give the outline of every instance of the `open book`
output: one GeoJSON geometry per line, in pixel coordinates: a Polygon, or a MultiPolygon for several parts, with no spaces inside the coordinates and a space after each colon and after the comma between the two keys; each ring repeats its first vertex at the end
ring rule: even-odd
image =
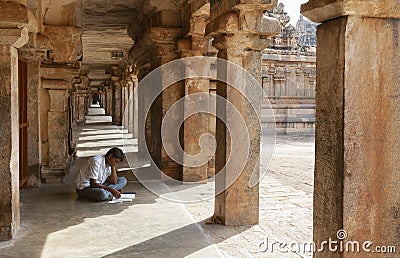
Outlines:
{"type": "Polygon", "coordinates": [[[135,194],[136,196],[135,192],[125,192],[127,193],[122,193],[119,199],[115,198],[115,197],[110,201],[109,202],[109,203],[113,203],[128,202],[132,202],[134,198],[135,200],[135,194]]]}

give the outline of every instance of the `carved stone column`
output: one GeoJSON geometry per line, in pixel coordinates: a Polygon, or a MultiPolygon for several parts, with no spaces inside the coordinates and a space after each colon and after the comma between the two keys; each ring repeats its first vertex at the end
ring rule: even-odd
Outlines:
{"type": "Polygon", "coordinates": [[[79,124],[83,124],[85,123],[86,107],[86,103],[85,105],[87,94],[88,96],[88,90],[84,88],[78,88],[76,94],[77,100],[76,98],[77,117],[77,123],[79,124]]]}
{"type": "Polygon", "coordinates": [[[122,87],[119,81],[120,79],[120,77],[112,76],[111,78],[113,82],[114,87],[113,88],[113,122],[116,124],[114,125],[121,126],[122,124],[122,87]]]}
{"type": "MultiPolygon", "coordinates": [[[[201,100],[205,102],[209,101],[207,96],[209,92],[209,79],[199,79],[185,79],[185,95],[186,95],[184,107],[184,112],[187,113],[194,112],[195,114],[187,118],[184,123],[184,151],[190,155],[196,155],[201,151],[199,143],[200,137],[204,134],[209,133],[208,121],[209,119],[209,114],[203,113],[196,113],[196,110],[200,104],[198,99],[189,97],[191,93],[206,93],[201,100]]],[[[183,167],[183,182],[206,182],[207,176],[208,162],[203,165],[198,167],[186,166],[183,167]]],[[[210,70],[211,64],[205,64],[203,69],[210,70]]],[[[191,68],[189,64],[186,68],[187,72],[190,73],[191,68]]],[[[185,159],[182,163],[186,164],[185,159]]]]}
{"type": "Polygon", "coordinates": [[[129,119],[129,109],[127,108],[128,104],[129,94],[129,87],[128,83],[124,80],[121,80],[122,90],[122,102],[121,100],[122,106],[122,110],[121,108],[122,114],[122,124],[124,128],[124,129],[128,129],[129,119]]]}
{"type": "Polygon", "coordinates": [[[72,88],[72,81],[78,74],[79,70],[61,67],[41,67],[41,74],[42,79],[41,100],[40,116],[41,124],[41,134],[42,142],[41,146],[42,152],[42,163],[41,174],[42,182],[62,182],[65,175],[68,173],[71,160],[69,153],[69,147],[68,136],[70,124],[69,125],[68,110],[69,106],[68,97],[72,88]]]}
{"type": "Polygon", "coordinates": [[[127,83],[128,83],[128,133],[133,134],[134,128],[134,95],[133,93],[134,83],[135,82],[130,79],[127,83]]]}
{"type": "MultiPolygon", "coordinates": [[[[163,121],[165,114],[175,102],[184,96],[184,92],[181,81],[171,85],[162,92],[160,102],[161,110],[161,117],[156,107],[152,113],[152,129],[153,149],[156,154],[155,156],[156,162],[165,175],[177,180],[182,180],[182,166],[171,159],[167,153],[161,141],[161,123],[168,123],[168,121],[163,121]],[[158,156],[158,151],[160,151],[160,156],[158,156]]],[[[160,61],[159,65],[165,64],[178,58],[176,51],[176,42],[180,35],[182,29],[172,28],[152,28],[153,39],[156,43],[157,49],[157,56],[160,61]]],[[[162,76],[162,81],[167,80],[163,77],[171,76],[169,71],[161,70],[162,76]]],[[[172,116],[174,120],[179,121],[182,117],[182,113],[174,113],[172,116]]]]}
{"type": "Polygon", "coordinates": [[[112,111],[113,107],[112,109],[113,97],[112,90],[112,86],[107,86],[106,89],[106,109],[105,113],[107,116],[111,116],[113,112],[112,111]]]}
{"type": "MultiPolygon", "coordinates": [[[[250,188],[250,178],[253,173],[257,174],[259,170],[260,142],[260,128],[255,111],[259,113],[261,109],[262,92],[249,92],[249,99],[245,99],[236,89],[220,81],[217,84],[217,94],[235,106],[245,122],[249,137],[249,153],[244,167],[239,176],[231,185],[227,185],[234,169],[234,165],[229,168],[224,167],[231,154],[231,141],[241,141],[245,139],[231,139],[226,127],[222,121],[218,119],[216,131],[217,139],[216,166],[216,172],[224,172],[221,177],[216,179],[216,189],[223,191],[216,196],[214,217],[226,225],[251,225],[258,224],[259,214],[259,185],[250,188]],[[256,110],[252,109],[250,102],[254,105],[256,110]]],[[[275,4],[261,5],[261,1],[248,1],[253,4],[246,4],[246,0],[240,6],[231,1],[216,1],[211,3],[211,21],[207,26],[206,35],[214,36],[214,46],[219,50],[218,57],[237,64],[247,70],[260,82],[261,78],[261,50],[266,47],[259,35],[272,36],[280,33],[280,26],[278,20],[264,19],[262,10],[271,9],[275,4]]],[[[217,113],[221,114],[229,119],[231,110],[226,106],[217,105],[217,113]]],[[[234,76],[227,67],[217,67],[218,71],[221,75],[234,76]]],[[[248,92],[251,88],[244,81],[242,85],[234,85],[248,92]]]]}
{"type": "MultiPolygon", "coordinates": [[[[201,103],[208,103],[209,87],[210,82],[208,78],[192,78],[185,80],[184,84],[185,93],[184,114],[195,113],[185,119],[183,127],[183,148],[186,154],[193,155],[197,155],[201,150],[199,143],[201,135],[209,133],[209,114],[196,112],[200,107],[201,103]],[[204,93],[201,99],[190,97],[194,93],[204,93]]],[[[179,42],[178,46],[182,58],[199,56],[199,57],[207,55],[210,43],[210,38],[204,36],[206,26],[209,21],[210,15],[210,5],[209,1],[198,2],[191,2],[190,7],[191,13],[189,19],[189,31],[187,37],[179,42]]],[[[184,165],[188,163],[184,158],[183,163],[183,172],[182,180],[185,182],[206,182],[208,174],[208,163],[200,166],[184,165]]],[[[190,66],[194,64],[186,63],[186,74],[191,75],[195,69],[190,66]]],[[[211,68],[211,63],[204,62],[204,71],[209,71],[211,68]]]]}
{"type": "MultiPolygon", "coordinates": [[[[316,151],[314,187],[314,242],[319,243],[330,238],[337,240],[336,234],[339,229],[347,230],[347,240],[372,241],[371,251],[378,245],[398,245],[400,238],[400,165],[399,160],[400,140],[400,93],[399,89],[400,75],[400,9],[399,2],[394,0],[378,1],[347,0],[341,1],[321,1],[312,0],[302,6],[302,13],[313,21],[323,23],[318,26],[316,117],[316,151]]],[[[316,252],[314,257],[359,257],[357,252],[316,252]]],[[[372,254],[363,253],[363,257],[395,257],[395,254],[372,254]]]]}
{"type": "Polygon", "coordinates": [[[20,224],[19,197],[19,127],[18,112],[19,108],[18,97],[18,55],[17,48],[21,47],[28,42],[28,32],[26,28],[20,29],[0,29],[0,79],[1,83],[0,92],[0,159],[2,166],[0,170],[0,176],[2,179],[0,185],[0,240],[8,240],[13,237],[20,224]]]}

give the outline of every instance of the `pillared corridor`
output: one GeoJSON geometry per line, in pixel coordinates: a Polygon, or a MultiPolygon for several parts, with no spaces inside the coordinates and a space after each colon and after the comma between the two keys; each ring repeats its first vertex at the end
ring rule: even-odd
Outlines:
{"type": "MultiPolygon", "coordinates": [[[[213,215],[214,200],[184,204],[171,201],[152,193],[136,181],[130,169],[148,169],[149,161],[136,158],[137,152],[137,140],[117,126],[109,124],[110,117],[104,115],[103,108],[89,108],[89,114],[86,118],[87,124],[78,127],[75,132],[77,144],[76,157],[63,183],[53,183],[45,184],[40,188],[21,190],[21,228],[13,241],[0,243],[1,257],[171,257],[273,257],[280,255],[284,257],[300,257],[292,252],[285,253],[278,250],[262,252],[264,247],[260,245],[264,240],[286,242],[297,241],[302,244],[312,241],[312,179],[314,138],[310,136],[282,136],[278,139],[275,156],[268,173],[262,180],[260,188],[260,224],[255,226],[225,227],[221,225],[208,225],[205,221],[213,215]],[[115,203],[97,203],[78,198],[74,188],[74,177],[80,165],[89,157],[99,153],[105,153],[111,146],[121,146],[134,163],[129,164],[125,162],[118,165],[119,174],[127,177],[129,181],[124,191],[136,191],[136,198],[133,202],[115,203]]],[[[214,183],[210,182],[199,186],[205,191],[214,192],[214,183]]],[[[169,185],[170,194],[179,186],[169,185]]],[[[306,253],[301,256],[311,257],[311,253],[306,253]]]]}

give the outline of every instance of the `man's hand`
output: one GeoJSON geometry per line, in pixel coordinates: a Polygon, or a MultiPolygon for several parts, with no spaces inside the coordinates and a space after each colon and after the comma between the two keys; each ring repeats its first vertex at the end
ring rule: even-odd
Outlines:
{"type": "Polygon", "coordinates": [[[115,189],[111,188],[107,191],[110,191],[113,195],[114,197],[118,199],[118,198],[122,197],[121,196],[120,192],[115,189]]]}

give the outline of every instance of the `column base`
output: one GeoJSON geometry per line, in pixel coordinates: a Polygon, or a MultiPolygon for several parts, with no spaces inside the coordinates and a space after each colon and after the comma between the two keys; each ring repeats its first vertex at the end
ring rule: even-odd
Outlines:
{"type": "Polygon", "coordinates": [[[64,181],[64,177],[69,173],[69,169],[71,165],[72,161],[72,157],[68,157],[67,160],[66,164],[63,166],[55,167],[43,166],[41,169],[41,179],[42,183],[63,183],[64,181]]]}
{"type": "Polygon", "coordinates": [[[0,228],[0,241],[4,241],[11,240],[13,238],[13,234],[12,227],[8,226],[3,226],[1,227],[0,228]]]}

